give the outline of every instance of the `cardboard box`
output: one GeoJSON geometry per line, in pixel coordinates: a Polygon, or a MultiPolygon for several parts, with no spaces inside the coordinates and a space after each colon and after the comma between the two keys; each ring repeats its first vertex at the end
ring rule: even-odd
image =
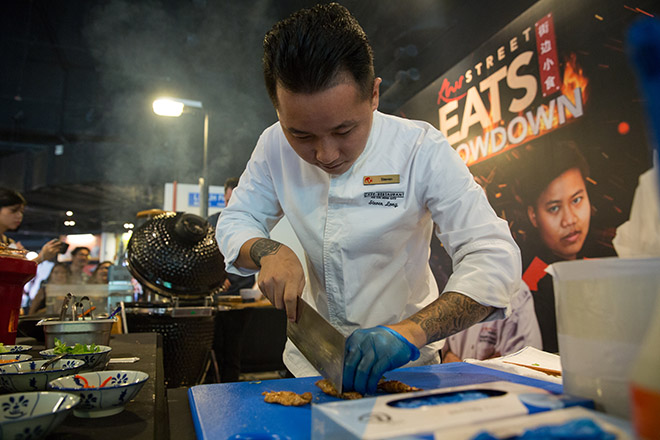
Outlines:
{"type": "Polygon", "coordinates": [[[593,402],[585,399],[554,395],[542,389],[503,381],[375,397],[351,401],[343,401],[314,405],[312,409],[312,439],[362,439],[369,440],[414,438],[419,435],[432,435],[435,431],[551,410],[576,405],[593,406],[593,402]]]}

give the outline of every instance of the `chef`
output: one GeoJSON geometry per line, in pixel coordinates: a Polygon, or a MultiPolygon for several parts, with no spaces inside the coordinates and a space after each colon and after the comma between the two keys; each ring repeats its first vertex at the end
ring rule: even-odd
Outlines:
{"type": "MultiPolygon", "coordinates": [[[[506,317],[512,293],[516,291],[521,277],[520,252],[510,234],[507,223],[497,217],[468,170],[442,134],[428,123],[403,119],[378,112],[380,78],[375,78],[372,51],[365,33],[347,9],[334,3],[302,10],[277,23],[265,36],[263,66],[266,86],[279,120],[262,133],[230,202],[217,224],[217,238],[229,272],[247,276],[259,270],[259,288],[277,308],[285,309],[289,320],[296,319],[296,297],[301,295],[334,326],[347,335],[343,388],[372,394],[384,372],[402,366],[438,363],[442,339],[481,321],[506,317]],[[441,295],[428,264],[431,234],[435,232],[452,258],[454,271],[441,295]],[[300,261],[290,247],[270,239],[268,233],[285,214],[304,249],[307,279],[300,261]]],[[[289,340],[284,351],[284,363],[296,377],[319,375],[289,340]]]]}

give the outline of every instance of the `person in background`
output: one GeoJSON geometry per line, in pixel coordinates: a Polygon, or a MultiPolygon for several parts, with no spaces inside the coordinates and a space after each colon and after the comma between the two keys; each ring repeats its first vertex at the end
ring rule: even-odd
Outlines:
{"type": "Polygon", "coordinates": [[[71,284],[86,284],[91,276],[83,270],[89,262],[90,254],[90,249],[86,247],[76,247],[71,252],[71,261],[70,265],[71,271],[71,284]]]}
{"type": "Polygon", "coordinates": [[[31,303],[28,314],[30,315],[41,314],[45,313],[46,303],[46,285],[50,284],[59,285],[63,285],[70,284],[71,269],[67,263],[57,262],[53,266],[47,279],[43,281],[37,293],[31,303]]]}
{"type": "MultiPolygon", "coordinates": [[[[256,279],[254,275],[246,276],[242,276],[230,273],[227,273],[227,278],[223,286],[223,290],[222,294],[227,295],[239,295],[241,288],[252,289],[255,285],[256,279]]],[[[233,190],[238,186],[239,178],[235,177],[230,177],[225,181],[224,192],[225,206],[228,206],[233,190]]],[[[217,224],[217,216],[216,218],[216,222],[211,224],[217,224]]]]}
{"type": "MultiPolygon", "coordinates": [[[[216,320],[216,325],[214,345],[214,350],[219,359],[220,376],[222,382],[235,382],[239,380],[241,369],[241,350],[250,314],[250,310],[232,310],[222,314],[216,320]]],[[[252,289],[255,285],[255,275],[244,276],[228,273],[219,296],[240,294],[240,288],[252,289]]],[[[239,178],[231,177],[225,180],[224,191],[225,207],[229,204],[234,189],[238,186],[239,178]]],[[[215,227],[220,213],[216,213],[209,217],[209,223],[215,227]]]]}
{"type": "MultiPolygon", "coordinates": [[[[27,203],[24,197],[18,191],[0,187],[0,244],[15,248],[22,249],[21,245],[5,235],[5,233],[18,230],[23,220],[24,211],[27,203]]],[[[56,239],[52,239],[43,245],[38,255],[34,260],[39,264],[45,261],[51,260],[58,255],[62,241],[56,239]]]]}
{"type": "Polygon", "coordinates": [[[108,284],[108,277],[109,267],[113,266],[113,262],[109,261],[103,261],[97,265],[87,283],[90,284],[108,284]]]}
{"type": "MultiPolygon", "coordinates": [[[[334,3],[302,10],[276,24],[265,37],[263,64],[267,90],[280,120],[262,133],[230,202],[218,221],[216,236],[229,273],[248,275],[259,271],[259,288],[276,307],[285,310],[289,320],[295,320],[299,295],[340,331],[348,335],[343,378],[344,389],[373,393],[384,372],[404,365],[438,363],[441,340],[476,323],[504,317],[521,279],[520,253],[504,220],[498,218],[459,155],[436,128],[425,122],[407,120],[378,112],[380,78],[375,78],[372,51],[364,31],[346,8],[334,3]],[[434,230],[454,261],[454,272],[441,295],[428,263],[430,238],[434,230]],[[292,248],[269,238],[269,232],[285,214],[303,247],[309,276],[307,281],[301,263],[292,248]]],[[[284,353],[284,364],[296,377],[319,374],[289,340],[284,353]]]]}
{"type": "Polygon", "coordinates": [[[536,317],[532,295],[527,285],[521,282],[521,288],[512,298],[511,307],[512,311],[508,318],[476,324],[465,330],[448,337],[442,350],[442,363],[463,361],[468,358],[472,359],[483,360],[506,355],[514,353],[527,346],[542,349],[542,342],[540,328],[536,317]]]}
{"type": "Polygon", "coordinates": [[[523,179],[520,186],[520,195],[523,201],[529,221],[535,232],[525,240],[530,244],[523,247],[523,280],[531,291],[543,341],[543,350],[554,353],[558,352],[558,346],[554,294],[551,276],[544,271],[546,267],[555,262],[565,260],[573,260],[587,256],[605,256],[602,251],[597,254],[584,255],[584,249],[590,230],[592,208],[585,180],[589,175],[589,167],[584,157],[572,142],[555,142],[546,147],[530,146],[521,157],[521,163],[524,168],[523,179]]]}

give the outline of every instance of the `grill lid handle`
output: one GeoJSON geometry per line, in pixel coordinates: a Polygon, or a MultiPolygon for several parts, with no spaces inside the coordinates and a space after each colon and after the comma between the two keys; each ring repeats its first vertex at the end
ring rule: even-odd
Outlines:
{"type": "Polygon", "coordinates": [[[176,222],[174,229],[174,235],[183,242],[190,244],[195,244],[202,240],[206,235],[206,229],[208,225],[207,221],[201,217],[193,214],[185,213],[176,222]]]}

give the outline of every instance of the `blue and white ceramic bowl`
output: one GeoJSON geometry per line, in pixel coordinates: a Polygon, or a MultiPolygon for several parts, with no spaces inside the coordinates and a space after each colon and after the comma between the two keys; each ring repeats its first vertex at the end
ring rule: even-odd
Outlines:
{"type": "Polygon", "coordinates": [[[1,354],[0,357],[0,366],[5,365],[12,363],[26,361],[28,361],[32,359],[32,355],[18,354],[1,354]]]}
{"type": "Polygon", "coordinates": [[[0,354],[5,354],[20,353],[28,351],[32,349],[32,346],[26,345],[5,345],[3,346],[5,350],[5,351],[0,354]]]}
{"type": "MultiPolygon", "coordinates": [[[[69,354],[65,355],[64,359],[76,359],[85,361],[85,364],[80,371],[84,372],[102,370],[106,368],[110,359],[112,348],[108,346],[99,345],[99,351],[94,353],[76,354],[69,354]]],[[[51,358],[58,355],[54,353],[54,349],[47,349],[39,352],[39,354],[45,358],[51,358]]]]}
{"type": "Polygon", "coordinates": [[[43,391],[47,389],[47,384],[51,381],[58,378],[78,373],[84,365],[84,361],[80,360],[66,359],[60,359],[51,365],[44,371],[39,371],[40,367],[48,360],[34,360],[14,363],[0,366],[0,389],[11,392],[36,391],[43,391]]]}
{"type": "Polygon", "coordinates": [[[107,371],[82,373],[74,376],[63,377],[50,382],[48,387],[54,390],[72,393],[80,397],[81,403],[74,411],[75,416],[87,418],[92,418],[109,416],[122,412],[126,404],[135,397],[149,378],[148,374],[140,371],[126,370],[111,370],[107,371]]]}
{"type": "Polygon", "coordinates": [[[44,437],[54,430],[66,417],[69,413],[80,401],[79,397],[68,393],[47,391],[9,394],[0,396],[0,436],[3,440],[10,439],[39,439],[44,437]]]}

